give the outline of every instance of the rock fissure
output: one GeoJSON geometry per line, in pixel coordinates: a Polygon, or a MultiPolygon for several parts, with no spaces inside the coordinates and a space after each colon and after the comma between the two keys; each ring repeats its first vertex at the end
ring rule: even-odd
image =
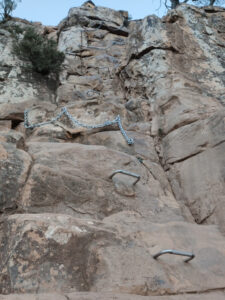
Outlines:
{"type": "Polygon", "coordinates": [[[103,24],[102,26],[101,24],[101,28],[104,30],[108,30],[110,33],[120,36],[128,37],[129,36],[129,32],[123,30],[119,28],[103,24]]]}
{"type": "Polygon", "coordinates": [[[197,224],[202,225],[206,223],[209,218],[213,215],[216,209],[216,207],[206,216],[204,217],[206,218],[204,218],[198,222],[196,222],[197,224]]]}
{"type": "Polygon", "coordinates": [[[181,52],[175,48],[171,46],[172,47],[157,47],[151,46],[136,54],[134,52],[131,56],[130,61],[133,59],[140,59],[141,57],[154,50],[158,50],[171,51],[173,53],[177,54],[181,54],[183,53],[179,53],[181,52]]]}
{"type": "MultiPolygon", "coordinates": [[[[183,158],[177,160],[173,160],[173,157],[170,158],[171,161],[171,159],[174,161],[170,162],[166,161],[166,165],[174,165],[174,164],[183,162],[203,152],[205,150],[203,149],[199,149],[201,150],[197,150],[196,152],[189,155],[183,158]]],[[[204,143],[203,147],[205,145],[204,143]]]]}
{"type": "Polygon", "coordinates": [[[198,292],[200,291],[189,291],[184,294],[194,294],[192,295],[197,294],[201,295],[203,294],[210,293],[208,294],[215,292],[225,292],[225,287],[218,287],[220,288],[211,289],[207,289],[204,291],[198,292]]]}
{"type": "Polygon", "coordinates": [[[165,161],[165,165],[169,166],[170,165],[174,165],[174,164],[183,162],[193,157],[202,153],[207,150],[217,147],[225,142],[224,140],[221,141],[213,145],[210,145],[209,142],[204,142],[206,143],[200,144],[198,146],[199,150],[196,150],[196,152],[189,155],[180,159],[174,160],[175,157],[171,157],[167,160],[165,161]],[[169,162],[169,160],[172,160],[172,162],[169,162]]]}
{"type": "Polygon", "coordinates": [[[74,212],[79,214],[86,215],[94,216],[95,215],[91,213],[86,211],[87,212],[81,211],[79,210],[74,208],[73,206],[67,204],[65,205],[74,211],[74,212]]]}
{"type": "MultiPolygon", "coordinates": [[[[177,124],[167,132],[165,133],[163,133],[163,137],[167,136],[167,135],[173,131],[178,129],[184,126],[189,125],[195,123],[199,121],[199,119],[195,119],[197,120],[185,120],[182,122],[178,124],[177,124]]],[[[203,120],[204,120],[204,118],[200,119],[203,120]]]]}

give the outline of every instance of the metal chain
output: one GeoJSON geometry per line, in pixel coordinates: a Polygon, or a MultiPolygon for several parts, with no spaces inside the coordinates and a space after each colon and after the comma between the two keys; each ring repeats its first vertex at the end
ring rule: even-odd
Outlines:
{"type": "Polygon", "coordinates": [[[89,129],[93,129],[102,128],[113,125],[117,124],[122,134],[128,145],[130,145],[134,144],[134,140],[133,138],[129,138],[126,133],[122,126],[121,120],[119,115],[112,121],[107,121],[101,124],[96,125],[92,125],[84,124],[79,121],[72,116],[68,111],[66,107],[63,107],[58,115],[54,118],[53,118],[49,121],[34,124],[30,124],[28,116],[29,110],[25,110],[24,113],[24,127],[28,129],[32,129],[46,125],[51,124],[57,121],[64,115],[68,117],[68,118],[75,127],[77,126],[89,129]]]}

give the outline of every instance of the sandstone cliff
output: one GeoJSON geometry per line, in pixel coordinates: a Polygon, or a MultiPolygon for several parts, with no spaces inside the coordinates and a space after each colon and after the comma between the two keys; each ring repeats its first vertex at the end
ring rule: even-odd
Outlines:
{"type": "Polygon", "coordinates": [[[142,20],[127,22],[128,13],[101,7],[81,7],[71,8],[67,16],[56,29],[15,19],[1,26],[0,31],[0,209],[1,213],[0,234],[0,300],[41,299],[86,299],[150,299],[154,300],[205,299],[225,299],[225,103],[224,94],[225,72],[225,9],[216,7],[198,8],[184,4],[161,19],[155,16],[148,16],[142,20]],[[8,30],[11,25],[34,26],[42,33],[57,40],[59,50],[66,54],[59,82],[24,70],[22,62],[12,54],[12,36],[8,30]],[[134,144],[129,145],[119,129],[117,123],[99,128],[74,127],[65,114],[53,123],[31,129],[24,129],[24,110],[29,109],[29,123],[36,124],[56,117],[64,106],[81,123],[92,125],[114,120],[119,114],[127,136],[134,139],[134,144]],[[164,249],[172,249],[195,253],[195,258],[186,264],[180,256],[165,255],[154,260],[153,255],[164,249]],[[136,178],[119,173],[112,175],[117,169],[138,174],[141,179],[135,184],[136,178]]]}

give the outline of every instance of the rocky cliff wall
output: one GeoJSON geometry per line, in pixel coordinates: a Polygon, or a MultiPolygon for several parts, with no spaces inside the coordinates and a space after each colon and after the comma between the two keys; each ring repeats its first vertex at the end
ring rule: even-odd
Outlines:
{"type": "Polygon", "coordinates": [[[162,20],[153,15],[137,21],[127,22],[128,13],[101,7],[80,7],[71,9],[67,17],[54,29],[16,19],[0,28],[0,209],[1,213],[0,234],[0,300],[27,299],[118,299],[224,299],[225,281],[225,127],[224,72],[225,51],[225,10],[217,7],[197,8],[183,4],[176,10],[170,11],[162,20]],[[58,82],[24,71],[23,63],[11,54],[12,37],[7,28],[15,24],[23,27],[34,26],[41,32],[58,41],[58,47],[66,56],[58,82]],[[31,129],[24,129],[24,110],[29,108],[28,119],[29,124],[37,124],[57,116],[65,105],[70,115],[86,126],[73,127],[73,121],[64,114],[55,122],[31,129]],[[195,253],[195,258],[186,264],[181,257],[165,255],[155,260],[153,255],[164,249],[172,249],[195,253]],[[122,170],[140,175],[140,179],[120,173],[114,174],[115,170],[122,170]],[[118,114],[126,133],[120,131],[118,120],[111,124],[118,114]],[[135,142],[127,144],[126,135],[135,142]],[[96,129],[96,124],[108,125],[96,129]]]}

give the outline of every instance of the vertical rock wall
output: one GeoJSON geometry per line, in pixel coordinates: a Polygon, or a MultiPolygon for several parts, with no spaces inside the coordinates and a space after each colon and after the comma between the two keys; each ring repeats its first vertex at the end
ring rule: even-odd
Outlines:
{"type": "MultiPolygon", "coordinates": [[[[1,29],[0,43],[2,50],[0,69],[1,78],[0,111],[0,200],[1,221],[0,228],[0,294],[23,294],[20,296],[0,296],[1,300],[25,299],[26,293],[37,294],[40,299],[51,297],[73,299],[145,299],[223,299],[225,286],[225,197],[225,161],[224,150],[225,130],[224,73],[225,13],[222,8],[198,8],[184,5],[169,13],[162,19],[150,15],[142,20],[128,22],[128,12],[84,5],[70,10],[68,16],[59,24],[57,31],[37,25],[40,31],[58,40],[58,47],[66,56],[57,89],[48,80],[26,77],[20,62],[10,52],[11,37],[5,27],[1,29]],[[79,122],[92,126],[114,120],[119,113],[128,137],[134,139],[134,145],[129,145],[116,124],[99,128],[74,127],[65,115],[52,124],[25,130],[22,123],[24,108],[33,108],[29,113],[29,123],[38,123],[56,116],[64,105],[79,122]],[[172,249],[195,253],[196,258],[188,263],[184,263],[181,257],[166,255],[154,260],[153,255],[164,249],[172,249]],[[119,173],[113,174],[116,170],[122,170],[140,175],[140,180],[136,183],[134,177],[119,173]]],[[[30,26],[20,22],[21,26],[30,26]]]]}

